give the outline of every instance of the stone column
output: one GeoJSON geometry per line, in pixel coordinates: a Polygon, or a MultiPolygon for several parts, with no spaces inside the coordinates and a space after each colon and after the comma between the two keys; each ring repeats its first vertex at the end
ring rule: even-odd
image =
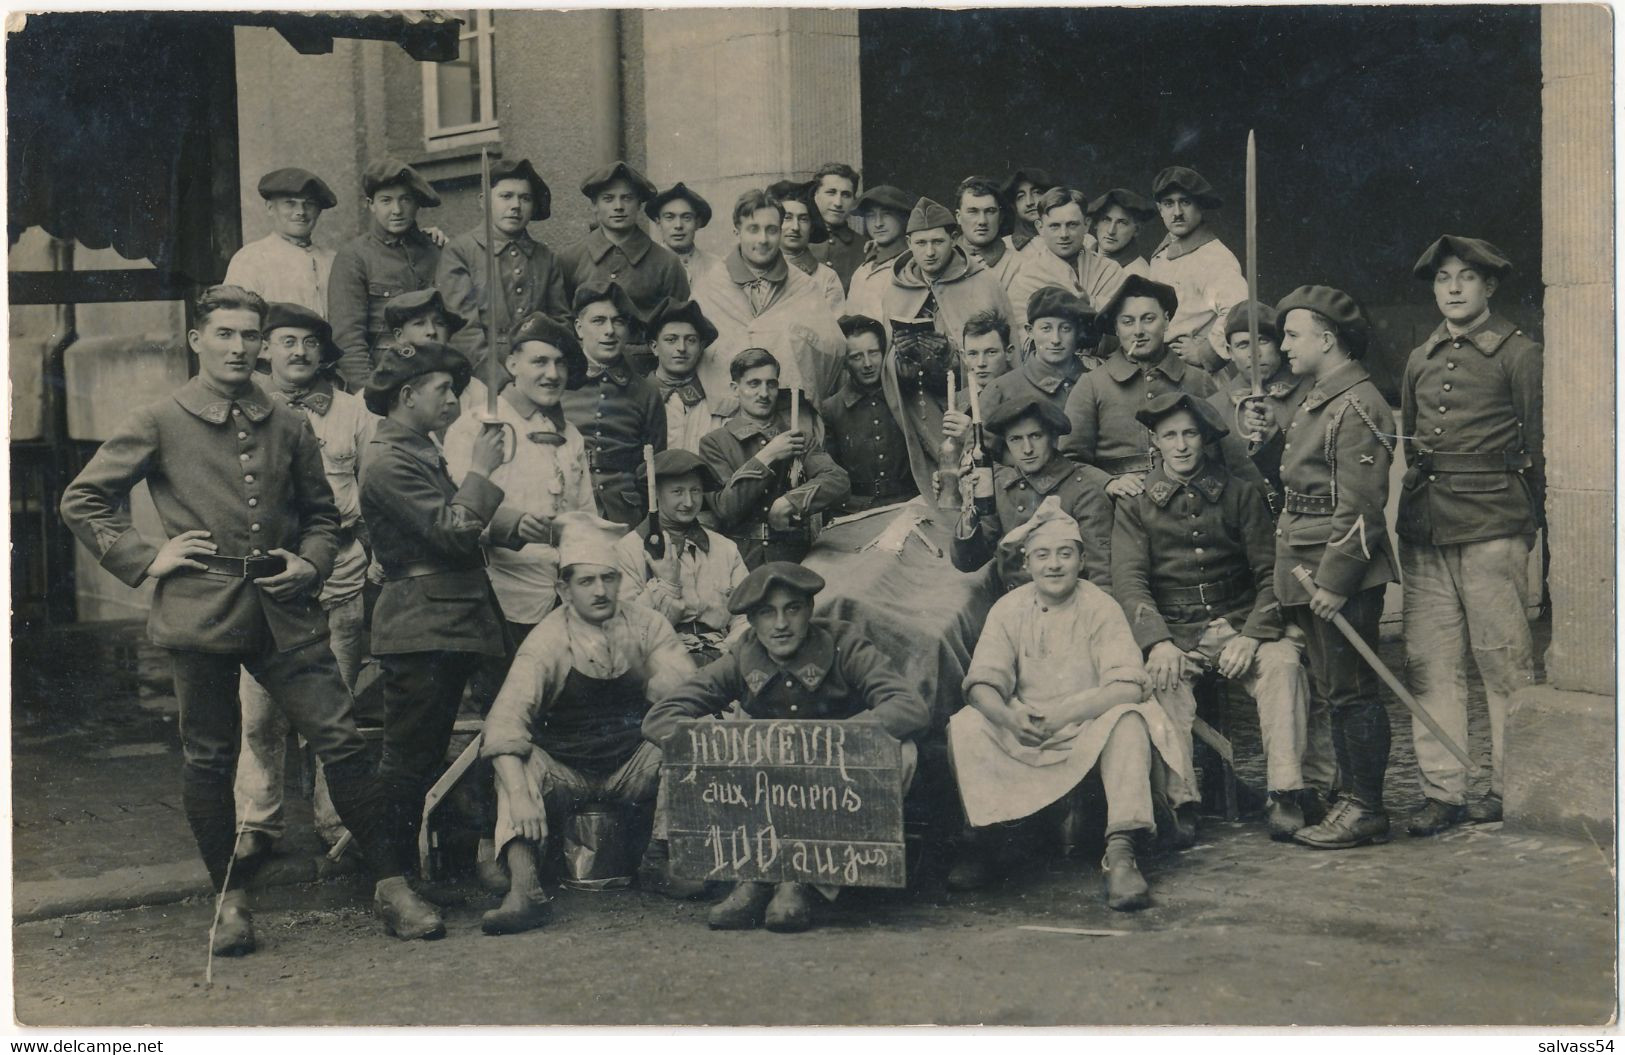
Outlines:
{"type": "Polygon", "coordinates": [[[1609,11],[1601,6],[1555,4],[1542,6],[1543,130],[1542,140],[1543,272],[1545,283],[1545,413],[1553,623],[1545,686],[1520,694],[1507,729],[1505,804],[1508,824],[1589,834],[1600,842],[1613,839],[1615,748],[1615,449],[1613,424],[1616,334],[1614,308],[1613,208],[1612,29],[1609,11]]]}
{"type": "Polygon", "coordinates": [[[663,188],[682,179],[710,201],[717,216],[698,238],[703,247],[720,252],[733,244],[728,214],[739,192],[784,178],[808,178],[820,164],[834,159],[862,168],[857,15],[855,10],[763,9],[646,11],[643,18],[644,85],[648,176],[663,188]]]}

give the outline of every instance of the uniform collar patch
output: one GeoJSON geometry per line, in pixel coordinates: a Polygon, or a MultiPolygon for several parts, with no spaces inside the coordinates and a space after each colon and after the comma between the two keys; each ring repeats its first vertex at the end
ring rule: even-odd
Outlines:
{"type": "Polygon", "coordinates": [[[263,422],[271,413],[272,407],[269,398],[257,385],[251,385],[249,393],[235,399],[213,389],[199,376],[191,379],[174,393],[174,398],[183,408],[202,420],[217,425],[226,423],[234,403],[242,409],[244,415],[254,423],[263,422]]]}

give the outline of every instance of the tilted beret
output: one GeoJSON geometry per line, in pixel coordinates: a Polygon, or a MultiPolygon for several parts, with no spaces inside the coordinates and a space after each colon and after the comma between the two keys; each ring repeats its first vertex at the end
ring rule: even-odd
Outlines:
{"type": "Polygon", "coordinates": [[[1036,417],[1052,436],[1068,435],[1072,430],[1070,421],[1060,407],[1053,400],[1034,396],[1023,399],[1009,400],[1001,403],[988,415],[984,424],[987,429],[1000,436],[1012,425],[1023,418],[1036,417]]]}
{"type": "Polygon", "coordinates": [[[952,212],[942,205],[926,197],[922,197],[914,206],[910,213],[905,232],[909,234],[938,228],[951,229],[957,228],[957,221],[952,212]]]}
{"type": "Polygon", "coordinates": [[[1100,312],[1097,323],[1103,333],[1115,333],[1115,321],[1127,300],[1133,297],[1150,297],[1156,300],[1161,308],[1171,316],[1177,311],[1178,301],[1177,291],[1172,287],[1136,273],[1127,277],[1111,300],[1100,312]]]}
{"type": "Polygon", "coordinates": [[[371,197],[382,187],[399,184],[407,187],[418,199],[420,206],[426,208],[437,207],[442,204],[440,198],[421,175],[408,164],[393,158],[386,158],[367,166],[363,174],[363,191],[366,196],[371,197]]]}
{"type": "Polygon", "coordinates": [[[326,183],[314,174],[304,169],[290,167],[275,170],[264,175],[258,183],[258,191],[262,198],[268,199],[280,196],[294,196],[307,194],[316,199],[323,209],[336,207],[337,201],[336,196],[326,183]]]}
{"type": "Polygon", "coordinates": [[[444,344],[428,343],[419,346],[385,343],[378,348],[372,373],[365,386],[363,398],[369,410],[381,416],[387,414],[390,399],[401,386],[417,377],[439,371],[449,372],[453,379],[453,389],[459,396],[464,391],[472,375],[472,367],[468,359],[459,351],[444,344]]]}
{"type": "Polygon", "coordinates": [[[1276,307],[1279,319],[1283,324],[1289,312],[1296,309],[1306,309],[1317,313],[1333,324],[1340,338],[1352,352],[1363,356],[1369,340],[1369,322],[1363,310],[1353,297],[1342,291],[1326,286],[1307,285],[1298,288],[1281,300],[1276,307]]]}
{"type": "Polygon", "coordinates": [[[1133,191],[1125,188],[1113,188],[1094,199],[1086,207],[1087,214],[1092,217],[1097,216],[1113,205],[1119,206],[1139,220],[1147,220],[1157,215],[1157,210],[1153,202],[1133,191]]]}
{"type": "MultiPolygon", "coordinates": [[[[690,474],[697,474],[700,478],[702,487],[707,493],[721,491],[723,484],[715,470],[695,453],[681,448],[669,448],[654,455],[654,469],[657,482],[690,474]]],[[[647,486],[647,465],[640,460],[635,471],[636,478],[640,486],[647,486]]]]}
{"type": "Polygon", "coordinates": [[[713,216],[713,210],[707,200],[680,181],[673,186],[649,199],[644,210],[650,220],[657,220],[659,212],[666,204],[679,199],[687,201],[693,205],[696,214],[698,228],[704,228],[709,224],[713,216]]]}
{"type": "Polygon", "coordinates": [[[616,281],[598,282],[587,282],[577,288],[572,300],[572,314],[578,315],[583,309],[592,304],[606,300],[611,301],[619,311],[628,316],[631,321],[641,324],[643,319],[629,295],[616,281]]]}
{"type": "Polygon", "coordinates": [[[1279,340],[1279,315],[1274,307],[1264,303],[1243,300],[1230,308],[1226,317],[1225,336],[1248,332],[1252,315],[1257,312],[1259,334],[1267,334],[1279,340]]]}
{"type": "Polygon", "coordinates": [[[1490,242],[1481,239],[1462,236],[1444,235],[1427,248],[1413,269],[1416,277],[1425,280],[1431,280],[1447,256],[1455,255],[1469,265],[1501,277],[1511,272],[1512,264],[1502,252],[1490,242]]]}
{"type": "Polygon", "coordinates": [[[1168,191],[1174,189],[1183,190],[1203,208],[1217,209],[1222,207],[1222,200],[1214,191],[1210,183],[1194,169],[1178,165],[1168,167],[1159,172],[1153,181],[1152,199],[1159,199],[1168,191]]]}
{"type": "Polygon", "coordinates": [[[1083,298],[1059,286],[1044,286],[1034,292],[1028,299],[1026,318],[1029,324],[1040,318],[1051,317],[1070,318],[1081,330],[1089,328],[1095,319],[1095,315],[1083,298]]]}
{"type": "Polygon", "coordinates": [[[912,212],[915,201],[895,186],[883,184],[866,190],[857,200],[853,210],[860,215],[869,209],[884,208],[906,217],[912,212]]]}
{"type": "Polygon", "coordinates": [[[587,176],[581,184],[581,190],[584,196],[590,199],[596,198],[605,186],[616,179],[626,179],[645,201],[652,199],[658,194],[658,188],[643,175],[623,161],[618,160],[611,165],[595,171],[587,176]]]}
{"type": "Polygon", "coordinates": [[[773,587],[782,586],[811,597],[815,595],[825,587],[825,580],[816,573],[799,564],[785,561],[771,561],[763,564],[751,572],[734,589],[729,597],[728,608],[731,614],[746,614],[762,603],[773,587]]]}
{"type": "Polygon", "coordinates": [[[399,328],[412,319],[424,314],[431,309],[438,310],[447,322],[448,336],[457,332],[467,325],[468,320],[448,308],[440,291],[433,287],[412,291],[389,299],[384,308],[385,324],[391,330],[399,328]]]}
{"type": "Polygon", "coordinates": [[[1183,391],[1170,391],[1154,397],[1143,407],[1136,411],[1135,417],[1140,423],[1153,430],[1159,421],[1180,410],[1190,411],[1195,418],[1198,428],[1208,440],[1216,440],[1228,434],[1228,428],[1221,420],[1215,407],[1207,400],[1183,391]]]}
{"type": "Polygon", "coordinates": [[[490,169],[490,181],[493,188],[499,183],[508,179],[523,179],[531,185],[535,206],[534,220],[547,220],[551,214],[551,192],[548,185],[528,159],[509,160],[503,158],[492,163],[490,169]]]}
{"type": "Polygon", "coordinates": [[[687,322],[695,327],[703,345],[709,346],[718,338],[719,332],[713,323],[706,317],[697,301],[666,298],[652,310],[645,328],[652,341],[667,323],[677,321],[687,322]]]}
{"type": "Polygon", "coordinates": [[[300,304],[281,302],[269,303],[262,330],[267,336],[276,329],[288,327],[307,330],[316,335],[322,344],[321,361],[323,365],[338,361],[341,351],[333,341],[331,324],[314,311],[300,304]]]}

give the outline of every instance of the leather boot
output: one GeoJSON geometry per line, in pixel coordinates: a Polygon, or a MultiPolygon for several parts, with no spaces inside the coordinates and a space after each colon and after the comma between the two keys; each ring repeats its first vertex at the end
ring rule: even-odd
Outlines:
{"type": "Polygon", "coordinates": [[[638,868],[637,879],[639,888],[677,900],[694,900],[704,896],[706,889],[705,881],[681,878],[672,875],[668,841],[651,839],[646,848],[638,868]]]}
{"type": "Polygon", "coordinates": [[[248,907],[246,890],[234,889],[224,894],[211,941],[211,949],[214,956],[233,957],[246,955],[255,951],[257,947],[251,912],[248,907]]]}
{"type": "Polygon", "coordinates": [[[1503,805],[1501,796],[1491,793],[1477,803],[1468,807],[1468,820],[1476,824],[1496,823],[1503,821],[1503,805]]]}
{"type": "Polygon", "coordinates": [[[1461,823],[1468,816],[1465,805],[1447,803],[1427,797],[1423,806],[1411,815],[1407,823],[1407,833],[1413,837],[1430,837],[1461,823]]]}
{"type": "Polygon", "coordinates": [[[812,909],[810,897],[806,885],[798,882],[782,882],[778,884],[765,912],[764,925],[768,931],[783,933],[791,933],[804,931],[810,928],[812,909]]]}
{"type": "Polygon", "coordinates": [[[256,858],[269,856],[272,850],[272,839],[267,833],[256,830],[246,830],[237,838],[234,856],[237,862],[251,861],[256,858]]]}
{"type": "Polygon", "coordinates": [[[1305,826],[1316,826],[1324,821],[1331,807],[1331,801],[1327,794],[1317,787],[1309,786],[1298,792],[1298,800],[1303,813],[1305,826]]]}
{"type": "Polygon", "coordinates": [[[1348,794],[1341,796],[1321,824],[1303,829],[1295,834],[1294,841],[1316,849],[1347,849],[1371,843],[1387,843],[1390,837],[1389,818],[1385,811],[1373,809],[1348,794]]]}
{"type": "Polygon", "coordinates": [[[1270,837],[1273,841],[1290,842],[1297,831],[1306,826],[1305,812],[1301,804],[1301,791],[1269,792],[1266,817],[1270,837]]]}
{"type": "Polygon", "coordinates": [[[1108,837],[1102,865],[1106,902],[1111,909],[1124,912],[1143,910],[1151,905],[1149,885],[1138,869],[1135,851],[1134,832],[1112,832],[1108,837]]]}
{"type": "Polygon", "coordinates": [[[403,940],[437,939],[445,936],[445,926],[437,909],[411,889],[403,875],[379,881],[375,889],[375,910],[383,922],[386,932],[403,940]]]}
{"type": "Polygon", "coordinates": [[[551,915],[551,900],[541,888],[529,891],[510,890],[498,907],[483,914],[481,923],[482,931],[488,935],[503,935],[520,933],[538,928],[547,922],[551,915]]]}
{"type": "Polygon", "coordinates": [[[765,910],[774,893],[774,884],[765,882],[746,882],[738,882],[724,900],[713,907],[708,914],[707,920],[709,928],[720,930],[735,930],[754,929],[762,923],[765,910]]]}
{"type": "Polygon", "coordinates": [[[493,839],[481,839],[477,847],[476,864],[476,878],[483,889],[493,893],[506,894],[511,886],[505,865],[496,857],[493,839]]]}

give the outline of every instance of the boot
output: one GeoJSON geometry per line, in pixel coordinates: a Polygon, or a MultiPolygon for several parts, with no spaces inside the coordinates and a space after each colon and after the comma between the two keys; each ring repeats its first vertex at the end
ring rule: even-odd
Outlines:
{"type": "Polygon", "coordinates": [[[506,868],[496,856],[493,840],[482,838],[478,844],[476,860],[476,877],[482,888],[492,893],[505,894],[509,891],[510,883],[506,868]]]}
{"type": "Polygon", "coordinates": [[[246,830],[237,838],[234,856],[237,862],[249,861],[270,855],[272,848],[272,840],[269,834],[256,830],[246,830]]]}
{"type": "Polygon", "coordinates": [[[1138,869],[1135,852],[1134,831],[1125,831],[1108,834],[1105,855],[1102,860],[1102,865],[1106,902],[1111,909],[1124,912],[1141,910],[1151,906],[1149,885],[1138,869]]]}
{"type": "Polygon", "coordinates": [[[1308,785],[1298,793],[1298,800],[1303,813],[1305,826],[1316,826],[1324,821],[1331,807],[1331,798],[1319,788],[1308,785]]]}
{"type": "Polygon", "coordinates": [[[737,883],[725,899],[713,907],[708,914],[707,920],[709,928],[719,930],[737,930],[754,929],[762,923],[765,910],[774,893],[774,883],[745,881],[737,883]]]}
{"type": "Polygon", "coordinates": [[[234,889],[225,892],[211,939],[211,949],[214,956],[233,957],[246,955],[255,951],[257,947],[251,912],[248,906],[246,890],[234,889]]]}
{"type": "Polygon", "coordinates": [[[1301,830],[1294,835],[1295,842],[1317,849],[1347,849],[1371,843],[1381,844],[1389,841],[1390,836],[1388,815],[1380,809],[1373,809],[1349,795],[1343,794],[1321,824],[1301,830]]]}
{"type": "Polygon", "coordinates": [[[764,923],[767,930],[780,933],[802,932],[810,928],[812,908],[807,886],[797,882],[782,882],[777,884],[771,900],[766,908],[764,923]]]}
{"type": "Polygon", "coordinates": [[[1290,842],[1297,831],[1306,826],[1305,813],[1300,801],[1301,791],[1270,791],[1268,797],[1266,819],[1270,837],[1273,841],[1290,842]]]}
{"type": "Polygon", "coordinates": [[[1469,807],[1467,816],[1469,821],[1476,824],[1496,823],[1503,821],[1503,810],[1502,797],[1497,794],[1491,793],[1477,803],[1469,807]]]}
{"type": "Polygon", "coordinates": [[[672,875],[668,841],[651,839],[646,848],[638,868],[637,879],[639,888],[677,900],[694,900],[704,896],[706,889],[705,881],[681,878],[672,875]]]}
{"type": "Polygon", "coordinates": [[[386,932],[403,940],[436,939],[444,937],[445,931],[443,920],[436,908],[413,891],[403,876],[396,876],[378,882],[375,889],[375,910],[383,922],[386,932]]]}
{"type": "Polygon", "coordinates": [[[541,888],[526,891],[510,890],[498,907],[483,914],[481,925],[483,932],[488,935],[500,935],[521,933],[541,927],[551,917],[551,900],[541,888]]]}
{"type": "Polygon", "coordinates": [[[1407,824],[1407,833],[1413,837],[1430,837],[1461,823],[1468,816],[1465,805],[1447,803],[1428,797],[1423,806],[1412,814],[1407,824]]]}
{"type": "Polygon", "coordinates": [[[1198,805],[1193,802],[1183,804],[1175,809],[1173,815],[1174,826],[1170,834],[1170,843],[1174,850],[1185,850],[1195,846],[1198,839],[1198,805]]]}

